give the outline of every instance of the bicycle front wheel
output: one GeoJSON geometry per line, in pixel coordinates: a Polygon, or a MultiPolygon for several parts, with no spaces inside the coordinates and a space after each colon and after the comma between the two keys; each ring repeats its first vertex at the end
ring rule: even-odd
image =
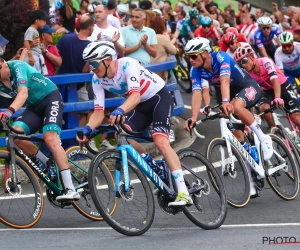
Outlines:
{"type": "Polygon", "coordinates": [[[103,218],[111,227],[120,233],[129,236],[137,236],[143,234],[151,227],[154,217],[155,207],[153,194],[148,181],[144,174],[128,159],[128,169],[129,175],[125,177],[121,168],[122,164],[122,158],[119,152],[115,151],[106,151],[97,155],[91,163],[89,170],[88,179],[91,195],[95,205],[103,218]],[[104,178],[98,179],[98,172],[102,172],[103,175],[107,176],[106,181],[111,181],[110,174],[105,166],[110,166],[110,171],[115,173],[116,181],[120,181],[113,186],[106,182],[104,178]],[[130,178],[130,182],[129,189],[125,191],[125,178],[130,178]],[[96,182],[97,178],[99,183],[96,182]]]}
{"type": "Polygon", "coordinates": [[[273,169],[271,168],[275,168],[283,164],[287,164],[285,167],[271,174],[270,175],[266,174],[266,178],[270,186],[275,193],[281,198],[285,200],[293,200],[297,195],[299,191],[299,181],[298,170],[295,162],[289,150],[284,143],[277,135],[269,134],[272,139],[274,153],[270,160],[267,161],[263,161],[265,169],[267,173],[273,169]]]}
{"type": "Polygon", "coordinates": [[[215,229],[219,228],[225,221],[227,213],[227,202],[224,188],[220,177],[212,165],[205,157],[196,151],[189,149],[183,149],[177,152],[180,159],[182,169],[184,173],[184,177],[185,183],[193,200],[194,206],[186,207],[183,212],[194,224],[206,230],[215,229]]]}
{"type": "Polygon", "coordinates": [[[232,143],[231,146],[232,156],[230,157],[228,153],[227,145],[225,139],[221,138],[216,138],[211,141],[208,146],[206,152],[207,159],[211,162],[214,167],[221,178],[222,182],[224,186],[228,204],[234,207],[238,208],[243,207],[249,202],[250,198],[250,181],[248,172],[244,161],[239,153],[232,143]]]}
{"type": "Polygon", "coordinates": [[[36,176],[33,172],[22,159],[16,156],[16,172],[17,182],[13,182],[12,175],[11,156],[9,152],[0,150],[0,154],[1,170],[0,174],[3,181],[0,182],[0,221],[1,221],[8,226],[18,229],[22,229],[31,227],[37,223],[41,217],[44,207],[44,201],[43,192],[36,176]]]}

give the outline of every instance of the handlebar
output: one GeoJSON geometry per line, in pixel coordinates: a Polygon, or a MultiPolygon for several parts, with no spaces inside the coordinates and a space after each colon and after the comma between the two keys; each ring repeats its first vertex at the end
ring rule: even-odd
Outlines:
{"type": "Polygon", "coordinates": [[[19,131],[13,128],[10,124],[5,122],[1,120],[0,121],[1,123],[0,128],[0,132],[1,130],[3,131],[7,134],[11,133],[12,132],[16,134],[19,134],[22,135],[26,133],[22,131],[19,131]]]}

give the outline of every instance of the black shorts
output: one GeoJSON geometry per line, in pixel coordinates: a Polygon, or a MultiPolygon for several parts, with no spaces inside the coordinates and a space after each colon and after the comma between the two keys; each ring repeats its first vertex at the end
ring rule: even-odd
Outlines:
{"type": "Polygon", "coordinates": [[[152,130],[150,132],[151,136],[160,135],[164,136],[169,139],[169,133],[171,125],[171,116],[174,106],[173,99],[171,95],[168,91],[166,87],[163,87],[159,92],[152,97],[146,101],[139,103],[136,108],[126,114],[126,119],[125,124],[132,130],[137,132],[141,132],[145,130],[149,127],[152,122],[153,124],[152,130]]]}
{"type": "Polygon", "coordinates": [[[33,106],[27,107],[24,111],[16,120],[13,124],[13,126],[21,126],[27,135],[32,134],[38,131],[43,127],[43,133],[48,132],[55,132],[60,135],[62,125],[63,115],[63,108],[64,106],[60,92],[57,90],[55,90],[38,103],[33,106]]]}
{"type": "Polygon", "coordinates": [[[185,46],[190,39],[191,41],[191,38],[188,34],[187,36],[179,35],[178,38],[179,41],[185,46]]]}
{"type": "MultiPolygon", "coordinates": [[[[290,114],[297,112],[300,112],[299,107],[298,100],[296,94],[293,89],[293,87],[288,80],[285,83],[281,85],[281,97],[284,101],[284,105],[290,114]]],[[[263,92],[263,96],[260,101],[259,104],[260,107],[263,104],[269,104],[271,107],[271,103],[274,99],[274,91],[275,90],[271,89],[263,92]]]]}

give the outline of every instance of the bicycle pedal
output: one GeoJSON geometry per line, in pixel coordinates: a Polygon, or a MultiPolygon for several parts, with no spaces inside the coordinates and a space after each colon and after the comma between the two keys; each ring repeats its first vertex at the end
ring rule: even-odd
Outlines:
{"type": "Polygon", "coordinates": [[[62,201],[61,204],[61,208],[63,208],[67,206],[71,206],[72,205],[72,201],[62,201]]]}

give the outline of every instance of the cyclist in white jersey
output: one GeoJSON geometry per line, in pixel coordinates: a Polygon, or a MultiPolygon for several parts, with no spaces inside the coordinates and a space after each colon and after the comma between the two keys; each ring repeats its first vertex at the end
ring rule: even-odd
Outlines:
{"type": "Polygon", "coordinates": [[[294,42],[294,38],[292,33],[287,31],[280,34],[279,39],[282,45],[278,48],[277,49],[275,53],[275,60],[276,64],[280,70],[284,71],[285,75],[289,78],[289,80],[293,85],[295,82],[295,77],[298,78],[300,77],[300,43],[296,42],[294,42]]]}
{"type": "MultiPolygon", "coordinates": [[[[83,140],[78,139],[76,140],[86,142],[86,136],[94,129],[101,124],[104,118],[105,100],[104,90],[119,94],[127,98],[125,102],[111,113],[110,120],[111,125],[118,122],[123,122],[126,114],[126,119],[125,124],[128,129],[139,132],[144,131],[153,123],[153,127],[151,133],[154,143],[163,156],[174,177],[177,186],[178,194],[176,200],[167,204],[170,206],[184,206],[193,204],[184,181],[183,174],[179,159],[176,153],[171,147],[169,141],[169,132],[171,124],[171,115],[174,107],[173,98],[165,86],[165,82],[159,76],[143,67],[137,60],[127,57],[115,60],[111,59],[116,53],[113,43],[106,41],[91,42],[83,52],[83,59],[88,62],[90,68],[94,73],[92,80],[95,99],[94,102],[94,111],[89,120],[88,124],[82,129],[84,136],[83,140]]],[[[130,142],[140,154],[146,153],[144,148],[138,142],[130,140],[130,142]]]]}

